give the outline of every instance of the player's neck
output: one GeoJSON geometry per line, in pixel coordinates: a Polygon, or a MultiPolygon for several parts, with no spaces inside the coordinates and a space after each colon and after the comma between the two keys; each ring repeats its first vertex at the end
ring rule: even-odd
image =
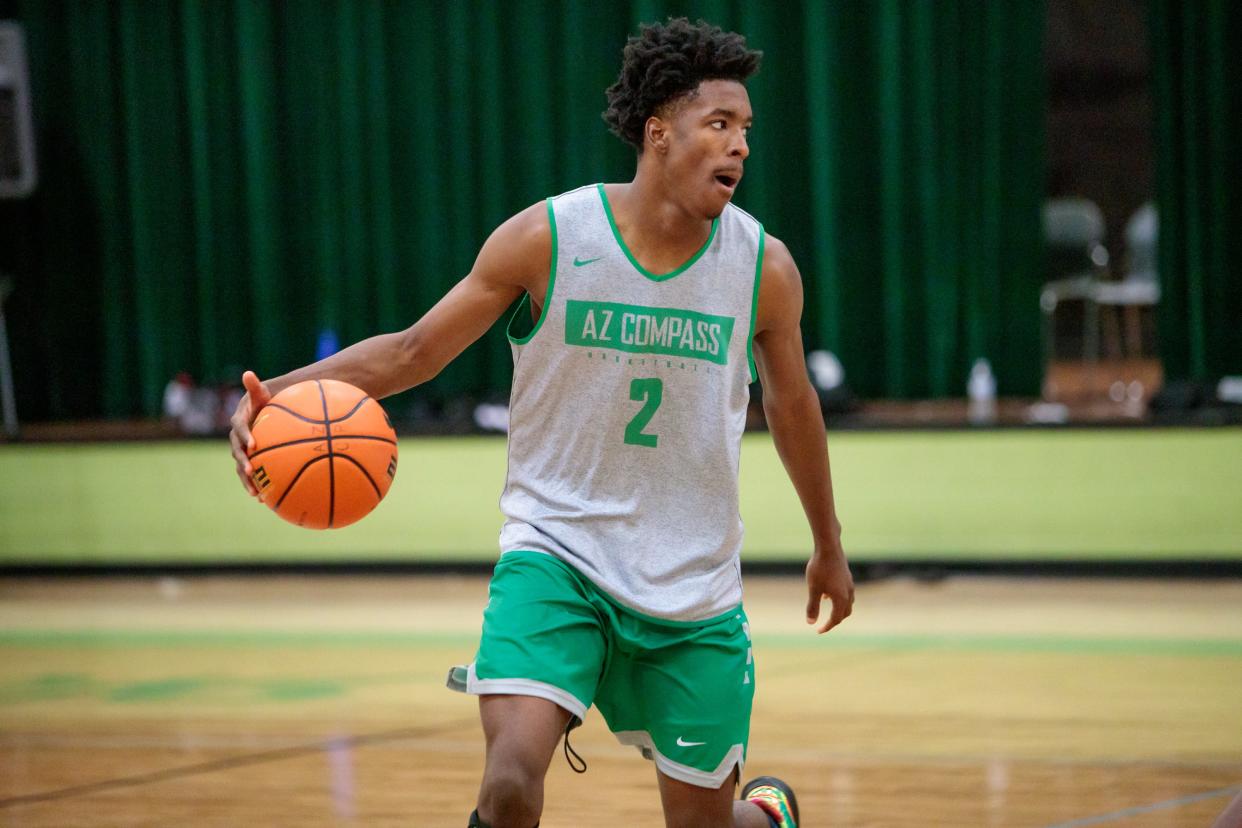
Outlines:
{"type": "Polygon", "coordinates": [[[628,242],[633,246],[662,250],[683,248],[689,245],[696,248],[706,240],[711,228],[711,219],[691,213],[675,197],[667,182],[660,174],[659,170],[647,168],[641,163],[633,181],[610,192],[610,204],[617,222],[628,242]]]}

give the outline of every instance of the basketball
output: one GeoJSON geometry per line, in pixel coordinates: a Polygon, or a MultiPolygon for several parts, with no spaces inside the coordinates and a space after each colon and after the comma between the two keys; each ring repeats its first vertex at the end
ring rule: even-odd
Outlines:
{"type": "Polygon", "coordinates": [[[383,407],[359,388],[344,382],[326,379],[298,383],[276,394],[257,416],[251,428],[255,446],[249,454],[252,469],[251,479],[262,501],[280,517],[299,526],[316,529],[339,528],[354,523],[372,511],[387,493],[397,470],[397,438],[383,407]]]}

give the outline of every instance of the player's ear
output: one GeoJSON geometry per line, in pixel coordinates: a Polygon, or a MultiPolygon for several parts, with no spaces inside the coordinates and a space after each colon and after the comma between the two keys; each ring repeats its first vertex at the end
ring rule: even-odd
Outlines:
{"type": "Polygon", "coordinates": [[[668,125],[657,116],[652,115],[646,122],[644,126],[644,134],[646,143],[652,147],[656,152],[663,153],[667,152],[668,146],[668,125]]]}

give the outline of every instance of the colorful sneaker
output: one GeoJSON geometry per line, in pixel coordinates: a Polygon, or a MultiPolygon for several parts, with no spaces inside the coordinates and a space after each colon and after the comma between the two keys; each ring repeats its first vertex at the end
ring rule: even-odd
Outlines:
{"type": "Polygon", "coordinates": [[[754,779],[743,786],[740,799],[754,803],[770,816],[778,828],[797,828],[799,817],[798,805],[793,791],[786,783],[776,777],[762,776],[754,779]]]}

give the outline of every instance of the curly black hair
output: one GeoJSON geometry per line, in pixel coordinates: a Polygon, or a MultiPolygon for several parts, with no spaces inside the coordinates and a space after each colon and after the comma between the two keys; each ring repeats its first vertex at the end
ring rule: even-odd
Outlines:
{"type": "Polygon", "coordinates": [[[639,36],[629,38],[623,52],[623,62],[617,81],[606,90],[608,108],[602,113],[612,132],[642,154],[646,120],[667,105],[694,94],[703,80],[731,80],[743,82],[758,70],[763,52],[748,49],[744,37],[700,20],[696,26],[683,17],[641,27],[639,36]]]}

